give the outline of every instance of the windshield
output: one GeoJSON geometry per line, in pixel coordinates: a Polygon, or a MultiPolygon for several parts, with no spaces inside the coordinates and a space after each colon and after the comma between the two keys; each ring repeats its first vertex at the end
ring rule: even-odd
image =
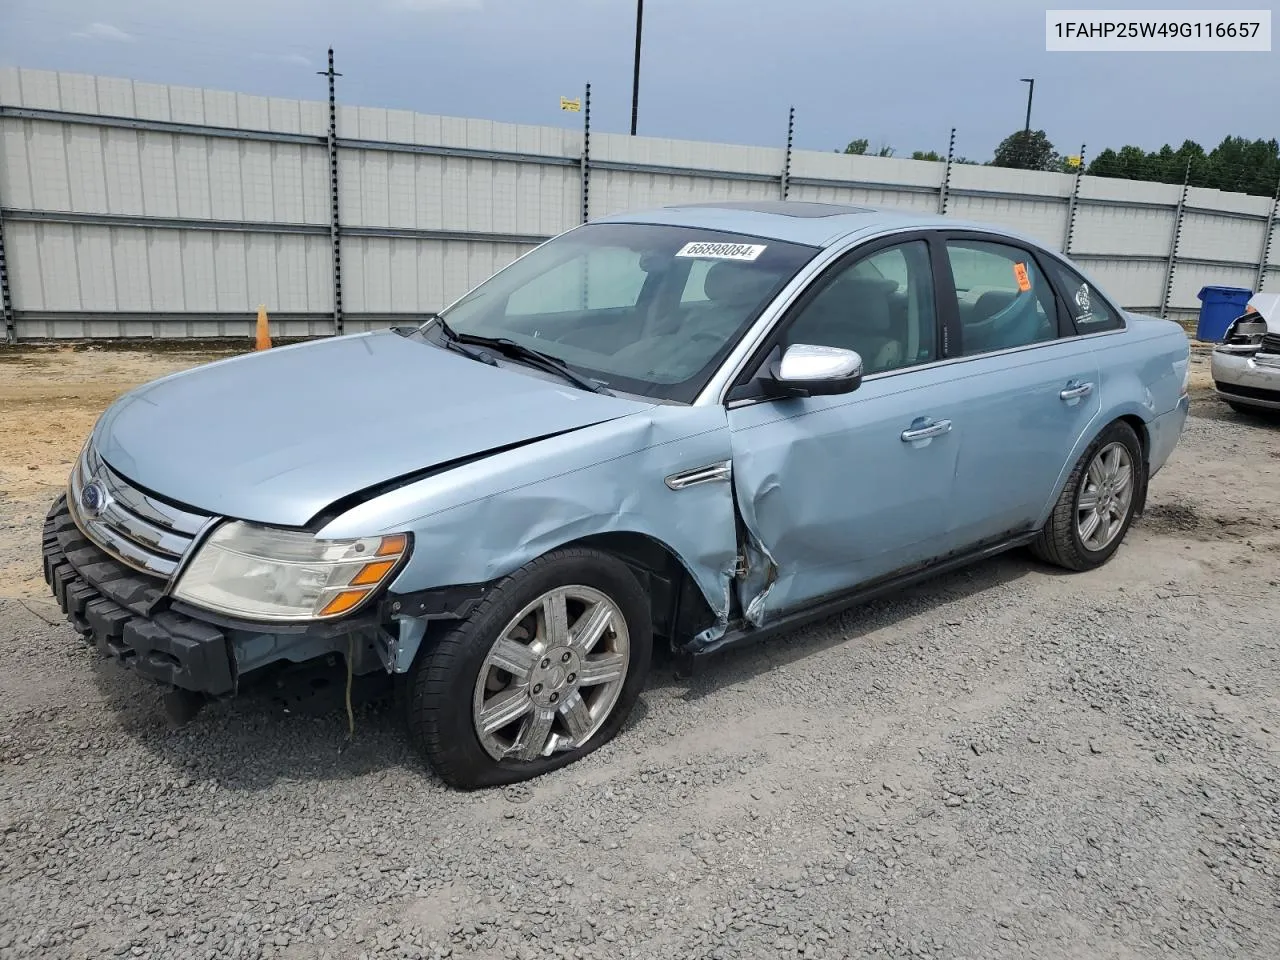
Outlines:
{"type": "Polygon", "coordinates": [[[774,296],[816,252],[816,248],[766,239],[687,227],[608,223],[586,225],[548,242],[492,277],[444,312],[447,323],[457,334],[506,338],[549,355],[615,391],[690,403],[747,327],[774,296]]]}

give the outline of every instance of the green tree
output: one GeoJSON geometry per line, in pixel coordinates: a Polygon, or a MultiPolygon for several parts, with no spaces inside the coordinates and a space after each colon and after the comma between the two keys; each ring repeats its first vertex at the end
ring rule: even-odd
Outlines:
{"type": "Polygon", "coordinates": [[[1060,170],[1062,165],[1061,158],[1043,130],[1035,130],[1031,131],[1019,130],[1005,138],[996,149],[991,165],[1001,167],[1032,170],[1060,170]]]}
{"type": "Polygon", "coordinates": [[[1137,146],[1128,145],[1116,150],[1109,148],[1102,151],[1089,163],[1087,172],[1091,175],[1180,184],[1186,176],[1190,185],[1265,196],[1274,196],[1280,176],[1280,144],[1275,140],[1250,140],[1240,137],[1227,136],[1218,146],[1207,152],[1197,142],[1186,140],[1176,150],[1168,143],[1156,151],[1148,152],[1137,146]]]}
{"type": "MultiPolygon", "coordinates": [[[[870,148],[870,141],[864,137],[851,141],[842,152],[848,155],[867,155],[870,148]]],[[[883,143],[872,155],[880,157],[892,157],[894,153],[894,148],[883,143]]]]}
{"type": "Polygon", "coordinates": [[[914,151],[910,158],[914,160],[919,160],[937,162],[945,161],[946,158],[935,151],[914,151]]]}

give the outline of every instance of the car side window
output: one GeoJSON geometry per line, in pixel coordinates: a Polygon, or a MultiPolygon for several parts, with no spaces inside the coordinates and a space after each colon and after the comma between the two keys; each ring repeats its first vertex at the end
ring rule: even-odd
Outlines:
{"type": "Polygon", "coordinates": [[[1055,260],[1048,259],[1046,268],[1065,296],[1068,311],[1078,334],[1082,335],[1118,329],[1124,325],[1118,314],[1094,292],[1089,283],[1076,272],[1055,260]]]}
{"type": "Polygon", "coordinates": [[[888,247],[847,265],[838,265],[815,296],[801,307],[784,333],[783,348],[798,344],[838,347],[857,351],[863,359],[864,373],[871,374],[924,363],[937,358],[936,316],[933,279],[927,242],[918,240],[888,247]]]}
{"type": "Polygon", "coordinates": [[[1058,309],[1053,289],[1029,253],[1017,247],[994,242],[967,240],[949,240],[946,248],[955,286],[960,323],[963,355],[969,356],[1024,346],[1057,338],[1058,309]]]}

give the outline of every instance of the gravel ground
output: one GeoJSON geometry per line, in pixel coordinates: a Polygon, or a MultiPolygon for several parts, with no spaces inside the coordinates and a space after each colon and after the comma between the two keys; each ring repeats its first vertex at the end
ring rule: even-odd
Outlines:
{"type": "MultiPolygon", "coordinates": [[[[254,698],[207,709],[180,731],[164,725],[153,689],[85,650],[42,596],[0,598],[0,957],[544,958],[969,957],[1275,957],[1280,924],[1280,427],[1241,417],[1201,394],[1176,458],[1153,483],[1149,512],[1108,567],[1085,575],[1060,575],[1016,553],[756,647],[726,654],[693,681],[675,681],[669,663],[660,663],[629,727],[611,744],[571,768],[505,791],[465,794],[446,790],[409,753],[388,705],[362,705],[350,744],[341,711],[312,715],[254,698]]],[[[38,550],[31,499],[0,500],[0,521],[38,550]]]]}

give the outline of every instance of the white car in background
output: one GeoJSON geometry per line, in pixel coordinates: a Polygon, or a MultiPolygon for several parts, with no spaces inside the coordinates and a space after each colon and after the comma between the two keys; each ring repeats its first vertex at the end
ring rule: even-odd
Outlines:
{"type": "Polygon", "coordinates": [[[1210,365],[1217,394],[1234,409],[1241,412],[1270,411],[1280,413],[1280,293],[1257,293],[1249,300],[1245,312],[1227,328],[1223,341],[1214,348],[1210,365]]]}

